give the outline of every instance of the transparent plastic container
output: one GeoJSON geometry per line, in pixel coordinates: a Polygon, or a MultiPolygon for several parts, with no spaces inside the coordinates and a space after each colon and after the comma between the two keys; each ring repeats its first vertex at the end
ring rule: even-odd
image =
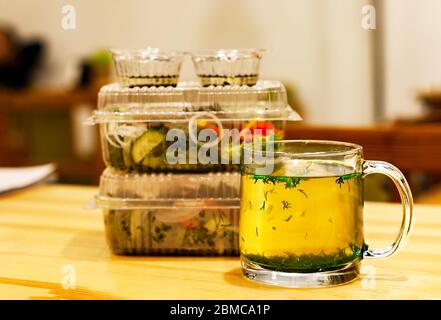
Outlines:
{"type": "Polygon", "coordinates": [[[147,48],[136,50],[111,50],[116,74],[117,80],[121,85],[129,87],[140,86],[176,86],[178,82],[181,66],[185,56],[184,52],[162,51],[156,48],[147,48]]]}
{"type": "Polygon", "coordinates": [[[99,193],[96,197],[96,206],[103,209],[106,239],[112,252],[119,255],[237,255],[239,251],[238,235],[240,178],[239,173],[178,174],[122,174],[107,168],[101,176],[99,193]]]}
{"type": "Polygon", "coordinates": [[[116,84],[107,85],[100,90],[97,109],[87,123],[99,125],[104,159],[107,166],[127,173],[184,172],[239,171],[239,162],[233,160],[242,153],[242,140],[235,144],[228,142],[231,136],[248,132],[252,136],[261,131],[263,140],[270,136],[277,140],[284,137],[286,122],[301,120],[300,116],[288,105],[284,86],[279,81],[260,81],[254,86],[230,86],[202,87],[199,83],[180,82],[177,87],[141,87],[129,88],[116,84]],[[200,151],[212,146],[218,151],[209,162],[201,160],[200,151]],[[181,147],[179,158],[173,156],[173,147],[179,141],[181,147]]]}
{"type": "Polygon", "coordinates": [[[259,75],[260,62],[263,55],[263,50],[259,49],[223,49],[219,50],[207,51],[192,53],[192,58],[196,73],[200,80],[203,86],[216,85],[256,85],[259,75]]]}

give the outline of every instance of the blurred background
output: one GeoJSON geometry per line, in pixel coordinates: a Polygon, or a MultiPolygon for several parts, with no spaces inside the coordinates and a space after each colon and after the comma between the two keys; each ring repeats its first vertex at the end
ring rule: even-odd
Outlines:
{"type": "MultiPolygon", "coordinates": [[[[96,128],[81,125],[95,107],[98,89],[105,83],[112,81],[112,66],[108,48],[140,48],[149,46],[170,49],[188,50],[226,48],[266,48],[260,77],[281,80],[288,89],[290,103],[304,118],[303,123],[290,126],[287,138],[302,138],[340,140],[363,144],[368,159],[389,161],[402,169],[409,180],[417,202],[441,204],[441,1],[437,0],[221,0],[103,1],[70,0],[10,1],[0,0],[0,166],[21,166],[54,162],[58,166],[59,183],[96,184],[103,168],[96,128]],[[366,13],[371,21],[366,28],[366,13]]],[[[372,200],[395,201],[399,198],[388,181],[377,176],[367,180],[367,197],[372,200]]],[[[196,79],[190,61],[186,61],[180,79],[196,79]]]]}

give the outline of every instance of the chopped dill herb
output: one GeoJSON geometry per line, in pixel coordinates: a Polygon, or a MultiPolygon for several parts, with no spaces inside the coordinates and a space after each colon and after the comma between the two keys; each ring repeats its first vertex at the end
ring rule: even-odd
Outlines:
{"type": "Polygon", "coordinates": [[[307,180],[307,178],[301,177],[295,177],[275,176],[274,176],[253,175],[249,178],[254,179],[254,183],[257,183],[258,180],[260,180],[265,184],[272,183],[274,186],[276,182],[281,182],[285,184],[285,188],[287,189],[294,188],[303,180],[307,180]]]}
{"type": "Polygon", "coordinates": [[[291,208],[291,204],[287,201],[286,200],[282,200],[283,211],[284,210],[289,209],[291,208]]]}
{"type": "Polygon", "coordinates": [[[245,242],[245,240],[242,236],[241,238],[242,242],[245,242]]]}
{"type": "Polygon", "coordinates": [[[342,177],[340,177],[336,179],[336,183],[339,184],[339,185],[341,189],[341,185],[344,184],[344,179],[343,181],[342,177]]]}
{"type": "Polygon", "coordinates": [[[259,176],[255,175],[250,178],[253,179],[254,179],[254,183],[257,183],[258,180],[261,180],[264,184],[273,183],[274,186],[276,181],[277,180],[274,180],[272,176],[259,176]]]}
{"type": "Polygon", "coordinates": [[[268,190],[264,192],[264,197],[266,201],[268,200],[267,197],[269,191],[268,190]]]}
{"type": "Polygon", "coordinates": [[[249,207],[251,211],[252,209],[252,205],[250,200],[249,202],[249,207]]]}
{"type": "Polygon", "coordinates": [[[303,189],[300,189],[296,190],[303,194],[307,199],[308,197],[306,193],[303,189]]]}
{"type": "Polygon", "coordinates": [[[272,230],[276,231],[276,227],[274,226],[273,225],[272,230]]]}
{"type": "Polygon", "coordinates": [[[291,178],[287,178],[287,180],[285,182],[285,188],[287,189],[294,188],[299,184],[301,180],[305,179],[304,178],[296,177],[289,177],[291,178]]]}
{"type": "Polygon", "coordinates": [[[261,211],[265,210],[265,207],[266,203],[264,200],[263,203],[261,207],[260,208],[261,211]]]}
{"type": "Polygon", "coordinates": [[[341,189],[341,185],[344,184],[345,181],[350,179],[352,178],[356,178],[361,177],[362,174],[360,173],[350,173],[352,174],[347,174],[339,177],[339,178],[336,179],[336,183],[339,184],[339,185],[341,189]]]}
{"type": "Polygon", "coordinates": [[[258,237],[259,236],[258,229],[256,226],[256,236],[258,237]]]}
{"type": "MultiPolygon", "coordinates": [[[[198,221],[193,221],[186,227],[182,242],[182,246],[189,247],[200,245],[206,245],[212,248],[215,247],[217,239],[222,239],[231,242],[235,239],[235,233],[231,228],[232,224],[226,221],[226,214],[219,209],[218,213],[209,214],[202,211],[200,212],[198,221]],[[210,223],[214,221],[214,230],[207,228],[207,223],[210,223]]],[[[155,238],[151,237],[153,241],[160,243],[165,239],[165,235],[159,235],[155,238]]],[[[156,226],[155,232],[160,232],[161,230],[160,226],[156,226]]]]}
{"type": "Polygon", "coordinates": [[[124,231],[129,237],[131,236],[130,221],[125,220],[121,220],[121,227],[122,231],[124,231]]]}
{"type": "Polygon", "coordinates": [[[293,215],[291,215],[284,221],[289,222],[290,221],[293,215]]]}
{"type": "Polygon", "coordinates": [[[307,254],[297,255],[293,253],[288,253],[284,255],[276,256],[268,256],[257,254],[245,254],[244,256],[247,260],[266,268],[275,271],[280,271],[293,272],[297,271],[302,272],[320,272],[334,270],[347,263],[352,262],[361,258],[363,250],[355,246],[351,245],[347,247],[339,249],[332,253],[328,254],[322,252],[318,254],[307,254]]]}
{"type": "Polygon", "coordinates": [[[172,228],[172,226],[164,223],[159,223],[161,224],[156,225],[150,236],[151,239],[157,243],[162,243],[165,239],[167,235],[167,234],[172,228]]]}

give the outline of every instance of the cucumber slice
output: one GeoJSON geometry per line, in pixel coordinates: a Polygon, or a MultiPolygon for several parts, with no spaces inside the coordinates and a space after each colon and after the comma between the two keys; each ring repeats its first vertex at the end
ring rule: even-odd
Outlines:
{"type": "Polygon", "coordinates": [[[136,141],[133,142],[132,146],[131,155],[134,162],[138,164],[157,146],[165,140],[165,135],[161,132],[156,130],[150,129],[139,137],[136,141]]]}
{"type": "Polygon", "coordinates": [[[153,169],[160,169],[163,165],[164,164],[161,156],[155,156],[151,154],[149,155],[143,159],[142,164],[145,167],[153,169]]]}

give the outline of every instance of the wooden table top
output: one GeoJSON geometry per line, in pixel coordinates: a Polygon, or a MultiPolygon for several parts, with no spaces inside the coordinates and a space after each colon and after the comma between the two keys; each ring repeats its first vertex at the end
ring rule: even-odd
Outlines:
{"type": "MultiPolygon", "coordinates": [[[[404,249],[394,256],[383,260],[364,260],[361,277],[352,283],[331,288],[305,289],[282,288],[257,284],[246,279],[241,275],[239,259],[234,257],[127,257],[111,255],[105,243],[101,210],[88,210],[83,208],[97,191],[94,187],[55,185],[45,185],[0,197],[0,299],[7,299],[192,299],[441,299],[441,206],[416,205],[414,230],[404,249]],[[69,287],[71,275],[75,275],[76,287],[69,287]]],[[[392,241],[399,227],[402,211],[399,204],[367,203],[365,207],[366,239],[369,244],[386,245],[392,241]]]]}

